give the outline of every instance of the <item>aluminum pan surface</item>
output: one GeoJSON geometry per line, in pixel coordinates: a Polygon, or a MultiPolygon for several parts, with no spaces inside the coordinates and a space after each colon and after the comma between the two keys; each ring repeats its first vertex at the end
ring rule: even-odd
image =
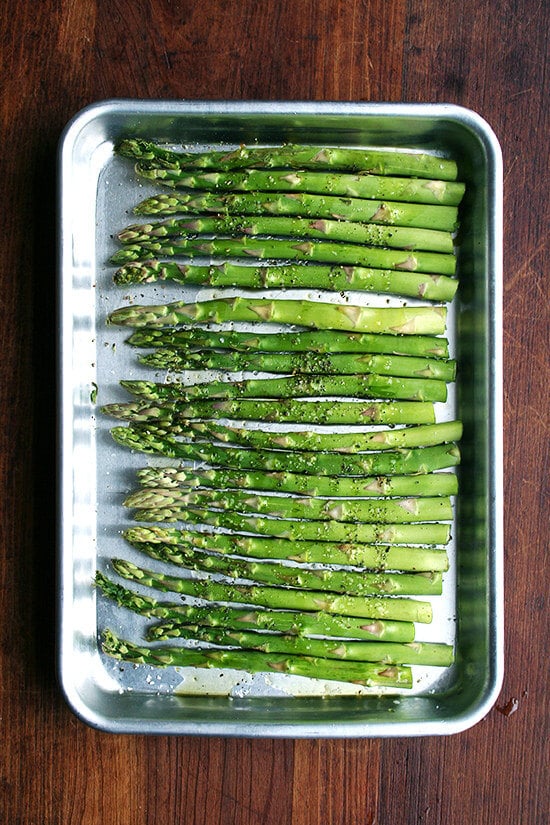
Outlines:
{"type": "MultiPolygon", "coordinates": [[[[60,298],[61,338],[60,441],[61,445],[59,582],[60,586],[59,667],[62,687],[73,710],[89,724],[115,732],[174,733],[255,736],[395,736],[453,733],[471,726],[487,712],[497,696],[502,676],[502,541],[500,305],[501,301],[501,166],[499,145],[486,123],[469,110],[443,105],[106,101],[84,110],[68,125],[60,145],[60,298]],[[125,336],[104,326],[106,312],[125,301],[108,286],[111,271],[104,263],[111,250],[109,236],[128,221],[125,211],[147,191],[135,184],[128,190],[128,170],[112,160],[112,142],[124,134],[136,134],[194,146],[218,143],[302,141],[345,145],[404,146],[455,156],[468,186],[459,259],[461,286],[451,324],[451,341],[461,365],[457,391],[449,403],[465,423],[451,573],[446,579],[445,618],[456,623],[457,663],[443,678],[425,673],[410,694],[381,696],[343,696],[295,698],[284,694],[274,680],[241,680],[231,697],[204,694],[205,686],[213,692],[213,680],[200,681],[196,696],[172,694],[182,674],[125,667],[104,660],[97,647],[97,623],[128,629],[127,616],[103,614],[90,584],[96,568],[109,555],[120,555],[121,499],[131,483],[131,468],[143,463],[143,457],[123,456],[108,437],[108,422],[96,421],[91,389],[98,384],[98,404],[118,399],[117,379],[134,368],[121,345],[125,336]]],[[[167,297],[167,289],[148,287],[135,293],[133,299],[148,302],[167,297]]]]}

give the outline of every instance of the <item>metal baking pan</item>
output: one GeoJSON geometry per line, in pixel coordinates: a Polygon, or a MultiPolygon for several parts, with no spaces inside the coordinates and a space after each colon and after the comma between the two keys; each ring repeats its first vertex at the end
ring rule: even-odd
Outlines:
{"type": "Polygon", "coordinates": [[[372,737],[446,735],[467,729],[485,716],[499,693],[503,668],[501,321],[502,172],[500,146],[489,126],[473,111],[451,105],[287,102],[140,101],[110,100],[87,107],[68,124],[59,147],[59,322],[59,589],[58,664],[61,687],[72,710],[89,725],[115,733],[183,734],[285,737],[372,737]],[[448,337],[460,371],[447,411],[463,419],[464,432],[449,570],[437,620],[456,649],[456,663],[443,674],[417,673],[413,690],[389,693],[337,688],[294,677],[249,677],[222,672],[186,673],[125,665],[102,655],[97,634],[106,624],[122,632],[139,632],[139,623],[106,606],[93,587],[94,574],[112,555],[122,555],[120,529],[126,525],[121,500],[131,487],[132,470],[144,463],[144,457],[122,452],[108,435],[112,423],[97,415],[97,405],[119,399],[118,379],[136,374],[120,330],[105,325],[107,312],[129,300],[151,303],[170,300],[170,287],[147,285],[131,292],[114,288],[108,258],[114,247],[111,235],[129,222],[127,211],[149,191],[134,179],[129,166],[113,156],[113,143],[123,136],[137,136],[195,148],[256,142],[267,145],[284,141],[347,146],[400,147],[426,151],[455,159],[468,189],[461,213],[461,241],[458,251],[460,288],[451,313],[448,337]]]}

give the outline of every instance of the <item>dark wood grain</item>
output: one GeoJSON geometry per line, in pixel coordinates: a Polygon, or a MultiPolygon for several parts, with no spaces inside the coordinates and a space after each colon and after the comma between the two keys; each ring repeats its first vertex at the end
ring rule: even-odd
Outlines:
{"type": "Polygon", "coordinates": [[[0,485],[0,740],[0,819],[13,824],[214,825],[360,825],[544,823],[550,821],[548,757],[548,473],[549,299],[547,270],[549,140],[548,90],[550,5],[539,0],[518,2],[398,0],[200,1],[7,0],[0,8],[2,70],[0,179],[3,185],[0,314],[0,485]],[[63,125],[81,106],[107,97],[448,101],[473,108],[488,120],[502,143],[505,163],[504,390],[505,440],[506,676],[497,706],[473,729],[452,737],[411,740],[292,741],[112,736],[89,729],[69,712],[59,693],[54,673],[55,503],[55,148],[63,125]]]}
{"type": "Polygon", "coordinates": [[[384,788],[389,788],[404,778],[406,797],[411,803],[403,816],[402,802],[387,792],[382,800],[383,821],[439,823],[462,821],[456,810],[457,803],[476,822],[495,822],[500,811],[506,822],[545,822],[549,815],[548,756],[533,760],[534,742],[548,735],[549,703],[544,683],[549,667],[536,653],[548,645],[548,505],[548,463],[549,289],[543,281],[543,258],[547,243],[548,211],[543,202],[549,167],[548,115],[543,115],[547,93],[549,4],[532,3],[466,4],[449,7],[446,14],[428,15],[424,2],[411,2],[408,11],[404,96],[412,100],[450,100],[475,109],[490,122],[502,144],[505,168],[504,232],[505,268],[504,297],[504,374],[506,653],[506,673],[501,697],[487,718],[475,728],[459,736],[430,742],[429,749],[422,742],[388,743],[384,788]],[[514,31],[514,37],[502,39],[503,31],[514,31]],[[529,136],[537,135],[533,146],[529,146],[529,136]],[[427,783],[425,777],[437,777],[437,782],[427,783]]]}

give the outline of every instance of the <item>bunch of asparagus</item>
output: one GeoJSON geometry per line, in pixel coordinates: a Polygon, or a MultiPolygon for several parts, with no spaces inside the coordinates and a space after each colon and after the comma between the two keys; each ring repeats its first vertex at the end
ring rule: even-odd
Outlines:
{"type": "Polygon", "coordinates": [[[458,224],[458,207],[464,193],[453,162],[418,153],[372,152],[313,147],[244,148],[231,152],[210,152],[202,155],[177,153],[146,141],[126,139],[116,147],[119,154],[136,160],[136,171],[140,177],[178,190],[148,198],[134,208],[135,215],[163,219],[129,226],[117,235],[123,247],[113,255],[113,262],[122,265],[115,275],[115,282],[122,284],[171,279],[179,283],[250,288],[286,287],[340,290],[356,289],[449,302],[457,289],[453,236],[458,224]],[[188,260],[206,256],[220,259],[216,265],[198,265],[188,260]],[[154,260],[159,257],[185,256],[187,263],[154,260]],[[244,265],[243,260],[264,260],[263,266],[244,265]]]}
{"type": "Polygon", "coordinates": [[[453,162],[417,153],[286,146],[200,154],[176,152],[143,140],[124,140],[116,147],[119,155],[135,159],[137,175],[173,189],[140,202],[134,212],[159,219],[120,231],[114,282],[118,285],[170,280],[176,283],[266,289],[364,290],[438,302],[382,307],[333,301],[246,296],[119,308],[109,315],[109,324],[133,328],[127,344],[150,352],[137,357],[143,368],[177,372],[176,381],[122,380],[121,385],[135,400],[105,405],[102,412],[126,423],[111,430],[116,442],[133,450],[179,460],[176,466],[143,468],[137,475],[138,487],[124,500],[137,524],[124,532],[125,541],[140,553],[186,572],[171,574],[113,558],[110,566],[119,577],[152,588],[202,600],[203,606],[157,601],[97,573],[96,583],[106,596],[134,612],[161,620],[148,629],[149,642],[191,638],[204,647],[140,646],[105,632],[104,652],[136,663],[283,672],[371,686],[412,687],[411,665],[449,666],[453,660],[452,645],[415,642],[415,624],[432,621],[431,597],[441,595],[457,484],[451,468],[460,462],[461,421],[437,421],[435,403],[444,402],[457,370],[446,341],[446,306],[457,290],[453,238],[463,191],[453,162]],[[196,370],[217,372],[203,380],[193,377],[196,370]],[[195,263],[196,256],[215,259],[209,264],[195,263]]]}

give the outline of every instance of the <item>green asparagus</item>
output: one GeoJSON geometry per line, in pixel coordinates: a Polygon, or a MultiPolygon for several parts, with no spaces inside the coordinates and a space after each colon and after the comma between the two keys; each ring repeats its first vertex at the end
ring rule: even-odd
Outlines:
{"type": "MultiPolygon", "coordinates": [[[[248,169],[229,172],[202,172],[198,170],[189,170],[183,174],[170,174],[158,176],[155,168],[144,163],[136,168],[141,176],[168,186],[193,190],[192,197],[198,192],[213,192],[230,193],[234,192],[312,193],[322,195],[416,203],[458,206],[464,196],[465,186],[463,182],[415,177],[396,177],[366,173],[359,174],[340,172],[301,170],[274,170],[248,169]]],[[[172,214],[179,212],[180,198],[189,198],[188,193],[175,192],[156,194],[139,204],[134,211],[138,214],[172,214]]]]}
{"type": "Polygon", "coordinates": [[[400,570],[405,572],[446,571],[449,563],[446,550],[430,547],[305,541],[224,533],[213,533],[152,524],[132,526],[124,531],[124,538],[131,543],[158,543],[195,548],[205,551],[229,554],[260,559],[282,559],[299,563],[348,565],[379,570],[400,570]]]}
{"type": "Polygon", "coordinates": [[[356,375],[368,373],[401,377],[416,377],[438,379],[447,382],[454,381],[456,374],[456,364],[455,360],[427,359],[410,356],[363,354],[273,353],[261,353],[257,354],[207,351],[196,353],[185,353],[168,348],[156,350],[152,353],[139,358],[139,363],[159,369],[182,370],[214,370],[230,372],[244,371],[289,374],[356,375]]]}
{"type": "Polygon", "coordinates": [[[94,581],[102,593],[119,605],[141,615],[181,623],[186,623],[237,630],[241,629],[270,631],[301,636],[320,636],[400,643],[408,643],[414,640],[415,630],[413,622],[377,619],[369,620],[320,612],[297,612],[282,610],[239,608],[215,604],[203,605],[162,602],[128,589],[110,579],[99,571],[94,581]]]}
{"type": "Polygon", "coordinates": [[[275,449],[302,450],[355,453],[367,451],[399,449],[430,446],[460,440],[462,433],[462,424],[459,420],[440,423],[362,432],[333,431],[328,433],[312,431],[271,431],[260,429],[242,428],[207,422],[192,422],[184,432],[195,433],[198,437],[246,446],[258,449],[275,449]]]}
{"type": "Polygon", "coordinates": [[[175,243],[182,239],[199,235],[243,236],[277,236],[295,239],[324,239],[352,244],[358,244],[402,250],[421,250],[430,252],[453,254],[453,238],[450,232],[412,227],[362,223],[350,221],[266,215],[252,216],[228,215],[230,216],[188,216],[184,218],[171,218],[164,221],[128,226],[116,234],[120,243],[138,245],[173,237],[175,243]]]}
{"type": "Polygon", "coordinates": [[[165,648],[140,647],[129,641],[119,639],[112,631],[106,630],[103,634],[102,648],[104,653],[115,658],[137,664],[147,664],[159,667],[168,666],[230,669],[239,671],[284,673],[326,680],[333,680],[371,687],[385,686],[410,688],[412,684],[412,675],[409,667],[396,665],[341,661],[311,657],[282,654],[266,654],[258,651],[208,648],[204,649],[180,647],[165,648]]]}
{"type": "MultiPolygon", "coordinates": [[[[219,528],[299,540],[364,543],[413,544],[432,544],[446,545],[450,539],[450,525],[441,522],[387,523],[357,523],[332,520],[320,521],[300,521],[292,519],[265,517],[251,513],[245,514],[227,510],[211,510],[190,506],[177,512],[177,516],[170,511],[176,521],[219,528]]],[[[154,522],[170,520],[162,510],[141,510],[134,513],[135,521],[154,522]]]]}
{"type": "Polygon", "coordinates": [[[364,661],[400,665],[404,664],[443,667],[449,667],[453,661],[453,647],[447,644],[414,642],[409,644],[321,639],[314,639],[297,636],[276,634],[262,634],[252,631],[232,630],[221,627],[209,628],[169,621],[154,625],[148,629],[148,640],[153,641],[167,640],[173,638],[193,639],[222,646],[234,646],[244,650],[256,650],[268,653],[300,655],[341,660],[364,661]]]}
{"type": "Polygon", "coordinates": [[[236,559],[215,553],[206,554],[188,546],[141,542],[134,542],[135,549],[154,559],[183,567],[192,570],[211,573],[262,584],[339,593],[351,596],[386,595],[441,595],[442,575],[438,570],[419,573],[355,571],[330,568],[309,568],[302,565],[292,565],[280,562],[236,559]]]}
{"type": "Polygon", "coordinates": [[[449,520],[453,517],[449,497],[422,497],[363,499],[327,499],[319,497],[299,497],[284,495],[252,493],[246,490],[221,490],[207,489],[198,491],[164,490],[141,488],[126,497],[123,505],[142,511],[158,511],[159,517],[153,520],[175,521],[188,506],[234,510],[244,514],[259,513],[275,518],[305,519],[326,521],[396,523],[449,520]]]}
{"type": "Polygon", "coordinates": [[[276,300],[246,297],[231,297],[188,303],[180,301],[164,305],[142,306],[134,304],[114,310],[108,317],[108,323],[133,327],[165,327],[179,324],[239,322],[258,322],[299,325],[316,329],[326,329],[397,335],[439,335],[445,333],[447,314],[446,308],[441,306],[395,307],[370,307],[303,300],[280,299],[276,300]]]}
{"type": "Polygon", "coordinates": [[[199,443],[184,443],[168,436],[135,425],[112,428],[111,433],[114,440],[120,445],[141,452],[194,461],[203,461],[212,465],[237,469],[252,469],[278,472],[283,471],[334,476],[414,474],[426,473],[455,466],[460,463],[460,452],[456,442],[436,446],[388,452],[383,451],[369,454],[352,454],[272,451],[243,449],[199,443]]]}
{"type": "Polygon", "coordinates": [[[254,266],[225,263],[207,266],[201,266],[168,261],[131,262],[117,270],[113,276],[114,284],[121,285],[169,280],[184,284],[261,289],[278,288],[301,288],[338,291],[349,290],[358,290],[438,301],[451,301],[458,287],[458,280],[448,276],[357,267],[336,267],[301,264],[282,266],[254,266]]]}
{"type": "Polygon", "coordinates": [[[428,623],[432,622],[432,608],[430,602],[408,597],[361,597],[298,589],[256,585],[224,584],[209,578],[202,579],[177,577],[141,568],[126,560],[111,559],[112,568],[123,578],[165,592],[173,592],[211,602],[223,602],[233,604],[261,606],[275,609],[319,612],[371,619],[395,620],[428,623]]]}
{"type": "Polygon", "coordinates": [[[157,196],[143,201],[133,210],[135,215],[150,216],[160,216],[189,214],[196,215],[212,213],[219,215],[264,215],[297,216],[313,218],[340,219],[368,223],[406,226],[452,232],[457,228],[458,210],[456,206],[423,204],[385,200],[369,200],[362,198],[295,192],[286,193],[252,192],[222,194],[207,192],[195,192],[185,194],[157,196]]]}
{"type": "Polygon", "coordinates": [[[200,328],[170,329],[145,328],[134,331],[127,341],[130,345],[146,348],[172,348],[187,351],[205,349],[233,350],[247,352],[277,352],[356,353],[379,353],[448,359],[450,354],[446,338],[419,334],[407,335],[358,333],[327,329],[304,330],[296,332],[247,332],[231,330],[218,331],[200,328]]]}
{"type": "Polygon", "coordinates": [[[215,400],[166,401],[161,404],[142,402],[110,403],[101,408],[103,413],[118,419],[144,423],[158,423],[168,428],[174,425],[179,425],[190,419],[211,419],[228,418],[276,423],[312,423],[324,425],[344,424],[359,425],[367,423],[380,424],[435,424],[434,404],[430,402],[402,401],[381,402],[331,401],[296,399],[261,400],[237,399],[215,400]]]}
{"type": "Polygon", "coordinates": [[[143,487],[170,490],[200,487],[211,487],[221,489],[239,488],[314,496],[327,496],[349,498],[360,497],[456,495],[458,489],[457,474],[442,472],[410,476],[342,477],[314,476],[284,472],[275,473],[265,472],[252,472],[242,473],[221,469],[162,467],[145,467],[137,471],[138,481],[143,487]]]}
{"type": "Polygon", "coordinates": [[[456,259],[453,253],[418,251],[371,246],[359,243],[346,243],[313,238],[268,238],[246,235],[242,237],[212,237],[208,236],[167,238],[133,244],[128,243],[113,254],[110,259],[112,264],[120,265],[134,261],[142,261],[161,256],[209,257],[214,258],[252,258],[257,260],[308,261],[344,266],[349,265],[382,269],[392,269],[410,272],[418,271],[436,275],[454,276],[456,269],[456,259]]]}
{"type": "Polygon", "coordinates": [[[422,153],[403,150],[367,149],[304,145],[287,143],[280,146],[241,146],[231,149],[212,150],[200,153],[175,151],[153,142],[140,139],[125,138],[116,144],[115,153],[137,161],[150,161],[162,167],[177,170],[198,169],[230,170],[247,168],[332,169],[375,173],[381,175],[398,175],[456,181],[457,167],[454,161],[426,153],[422,153]]]}
{"type": "Polygon", "coordinates": [[[454,162],[418,152],[352,150],[309,146],[247,147],[196,154],[133,139],[121,141],[115,151],[134,160],[138,176],[187,191],[160,195],[139,203],[134,214],[156,217],[122,229],[112,263],[121,265],[113,277],[116,285],[172,281],[185,285],[245,289],[243,296],[184,303],[121,307],[109,315],[108,323],[136,328],[128,344],[155,350],[138,356],[139,364],[174,373],[213,370],[224,374],[206,382],[201,375],[167,376],[165,383],[124,379],[119,384],[138,400],[104,406],[101,412],[134,424],[111,429],[114,441],[133,450],[185,461],[183,466],[141,468],[138,487],[122,503],[133,511],[134,525],[122,533],[132,548],[163,564],[184,568],[180,576],[142,568],[123,559],[111,559],[112,570],[125,580],[203,602],[199,605],[175,604],[132,592],[97,572],[96,584],[107,597],[141,615],[162,620],[148,629],[147,640],[190,639],[192,647],[140,647],[105,630],[103,652],[130,662],[288,673],[367,685],[412,687],[411,665],[448,667],[453,661],[452,645],[414,642],[414,623],[432,621],[432,604],[418,597],[441,595],[453,514],[451,498],[458,490],[456,474],[438,471],[459,464],[460,421],[438,422],[435,405],[447,399],[447,384],[454,381],[456,368],[445,338],[447,307],[458,289],[453,235],[463,192],[454,162]],[[352,289],[423,300],[410,306],[355,306],[344,298],[352,289]],[[245,290],[331,290],[335,301],[269,299],[245,290]],[[387,429],[341,430],[339,424],[387,425],[387,429]],[[261,427],[260,423],[317,425],[313,428],[261,427]],[[246,333],[232,326],[242,322],[257,328],[246,333]]]}
{"type": "Polygon", "coordinates": [[[374,399],[394,399],[398,400],[444,402],[447,397],[447,382],[435,379],[415,377],[411,378],[366,373],[362,375],[300,375],[271,378],[247,378],[237,381],[215,380],[189,384],[178,381],[169,381],[165,383],[137,380],[121,380],[119,384],[133,396],[152,401],[179,400],[186,401],[204,398],[250,398],[265,399],[334,397],[339,398],[374,399]]]}

